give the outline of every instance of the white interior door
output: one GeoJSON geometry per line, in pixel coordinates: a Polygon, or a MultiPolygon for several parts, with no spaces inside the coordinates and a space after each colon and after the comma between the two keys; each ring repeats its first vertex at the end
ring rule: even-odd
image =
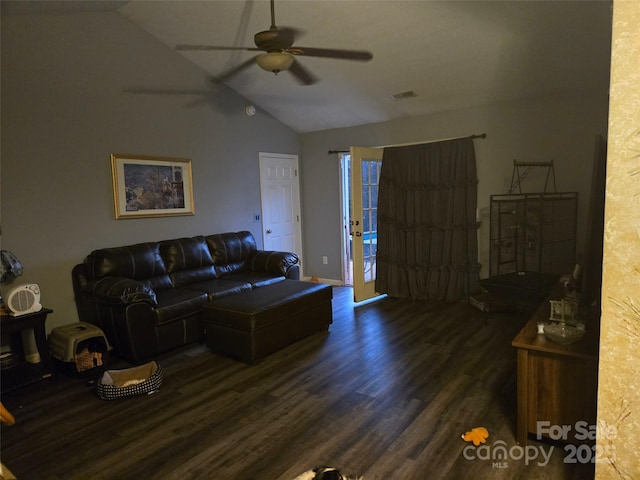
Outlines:
{"type": "Polygon", "coordinates": [[[300,258],[300,264],[302,269],[302,247],[300,221],[300,206],[298,172],[298,156],[294,155],[267,153],[259,153],[263,238],[264,250],[295,252],[300,258]]]}
{"type": "Polygon", "coordinates": [[[358,302],[372,298],[379,294],[375,291],[376,267],[377,235],[377,214],[378,188],[383,150],[378,148],[358,147],[351,147],[351,206],[352,217],[351,221],[354,287],[354,301],[358,302]]]}

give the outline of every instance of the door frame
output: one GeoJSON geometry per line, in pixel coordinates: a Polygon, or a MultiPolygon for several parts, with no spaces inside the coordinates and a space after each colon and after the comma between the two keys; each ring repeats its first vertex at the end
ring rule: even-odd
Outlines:
{"type": "Polygon", "coordinates": [[[351,228],[349,211],[351,207],[351,202],[350,198],[351,194],[350,171],[351,160],[350,156],[350,152],[342,152],[339,156],[339,171],[340,199],[340,213],[342,221],[341,241],[342,249],[342,259],[341,263],[342,267],[342,285],[347,286],[353,286],[353,277],[352,252],[349,245],[351,228]]]}

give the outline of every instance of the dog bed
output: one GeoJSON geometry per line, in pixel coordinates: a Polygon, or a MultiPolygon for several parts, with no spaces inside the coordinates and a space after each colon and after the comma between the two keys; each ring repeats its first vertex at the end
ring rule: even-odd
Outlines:
{"type": "Polygon", "coordinates": [[[100,398],[106,400],[112,400],[137,396],[144,394],[149,394],[158,391],[163,381],[163,372],[161,366],[154,361],[133,368],[118,370],[106,370],[98,381],[97,388],[97,393],[100,398]]]}

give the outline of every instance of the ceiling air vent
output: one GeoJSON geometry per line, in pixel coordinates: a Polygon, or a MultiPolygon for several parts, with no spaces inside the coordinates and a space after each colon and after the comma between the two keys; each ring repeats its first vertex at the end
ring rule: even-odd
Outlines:
{"type": "Polygon", "coordinates": [[[413,91],[411,90],[407,91],[394,94],[391,95],[391,98],[395,100],[400,100],[415,97],[418,95],[413,91]]]}

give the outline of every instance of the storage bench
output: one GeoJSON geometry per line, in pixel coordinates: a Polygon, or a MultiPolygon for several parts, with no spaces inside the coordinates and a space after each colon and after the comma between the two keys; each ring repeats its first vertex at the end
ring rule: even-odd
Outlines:
{"type": "Polygon", "coordinates": [[[273,284],[253,289],[253,290],[216,299],[203,306],[206,341],[209,348],[214,352],[228,355],[250,363],[314,333],[327,330],[332,322],[332,289],[330,285],[288,279],[273,284]]]}

